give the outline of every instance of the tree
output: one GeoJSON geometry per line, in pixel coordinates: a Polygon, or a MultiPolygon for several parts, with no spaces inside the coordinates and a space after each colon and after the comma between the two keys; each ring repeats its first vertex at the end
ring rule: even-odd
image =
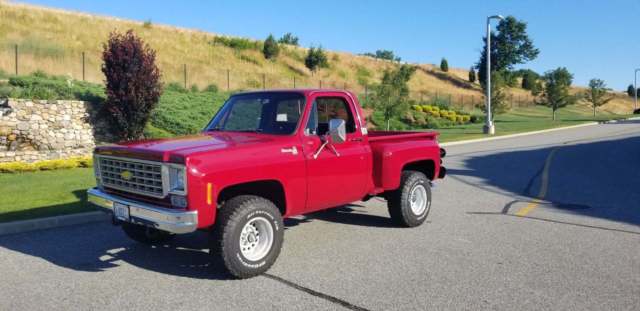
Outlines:
{"type": "Polygon", "coordinates": [[[449,69],[447,60],[444,58],[442,58],[440,65],[440,69],[444,72],[448,72],[449,69]]]}
{"type": "Polygon", "coordinates": [[[560,67],[554,70],[547,71],[542,78],[544,86],[541,96],[542,96],[543,104],[551,108],[553,112],[553,120],[556,121],[556,111],[560,108],[576,103],[576,97],[569,94],[569,90],[574,76],[564,67],[560,67]]]}
{"type": "MultiPolygon", "coordinates": [[[[501,21],[496,28],[498,33],[491,32],[491,45],[490,49],[491,57],[491,71],[512,71],[515,64],[522,64],[534,59],[538,56],[539,51],[533,44],[526,31],[527,25],[525,22],[517,20],[514,16],[509,16],[501,21]]],[[[483,37],[483,47],[481,52],[480,59],[476,66],[481,84],[486,83],[486,37],[483,37]]]]}
{"type": "MultiPolygon", "coordinates": [[[[630,84],[627,89],[627,94],[631,97],[635,97],[634,86],[633,84],[630,84]]],[[[638,90],[638,93],[640,93],[640,87],[638,90]]]]}
{"type": "Polygon", "coordinates": [[[268,59],[274,59],[278,56],[279,52],[279,48],[278,44],[274,38],[273,35],[270,34],[264,42],[263,47],[263,53],[265,58],[268,59]]]}
{"type": "Polygon", "coordinates": [[[324,68],[328,67],[328,62],[327,57],[325,53],[321,47],[316,48],[312,47],[309,50],[305,59],[305,66],[314,73],[318,68],[324,68]]]}
{"type": "MultiPolygon", "coordinates": [[[[506,81],[504,71],[500,71],[498,72],[492,72],[491,85],[491,112],[492,122],[496,115],[501,114],[509,110],[509,107],[507,101],[507,95],[504,89],[505,89],[506,81]]],[[[487,108],[484,104],[481,108],[486,115],[487,108]]]]}
{"type": "Polygon", "coordinates": [[[299,38],[296,36],[295,36],[288,32],[289,33],[284,34],[278,41],[278,43],[283,44],[285,44],[297,46],[299,45],[299,38]]]}
{"type": "Polygon", "coordinates": [[[416,71],[416,67],[409,65],[401,65],[394,70],[390,69],[385,70],[380,83],[374,86],[374,94],[371,100],[375,109],[382,112],[387,125],[387,129],[389,129],[389,122],[392,117],[400,116],[401,112],[406,110],[408,106],[409,89],[408,82],[416,71]]]}
{"type": "Polygon", "coordinates": [[[106,77],[105,86],[106,100],[104,106],[110,117],[112,127],[118,138],[127,140],[142,138],[143,131],[149,119],[151,111],[157,106],[162,90],[162,85],[160,81],[161,73],[155,63],[157,54],[135,34],[132,29],[124,33],[112,32],[107,42],[103,46],[103,60],[102,71],[106,77]]]}
{"type": "Polygon", "coordinates": [[[540,76],[535,72],[532,70],[529,69],[521,71],[522,80],[521,85],[523,89],[531,91],[535,88],[537,87],[537,83],[540,76]]]}
{"type": "Polygon", "coordinates": [[[389,50],[376,50],[375,53],[366,52],[361,55],[372,57],[374,58],[387,60],[392,61],[400,62],[401,58],[395,55],[393,51],[389,50]]]}
{"type": "Polygon", "coordinates": [[[469,82],[474,83],[475,83],[476,79],[476,73],[474,68],[473,66],[469,69],[468,78],[469,82]]]}
{"type": "Polygon", "coordinates": [[[584,98],[592,105],[593,109],[593,116],[596,117],[596,111],[597,107],[603,106],[615,97],[608,95],[609,90],[603,80],[594,78],[589,81],[589,90],[585,91],[584,98]]]}

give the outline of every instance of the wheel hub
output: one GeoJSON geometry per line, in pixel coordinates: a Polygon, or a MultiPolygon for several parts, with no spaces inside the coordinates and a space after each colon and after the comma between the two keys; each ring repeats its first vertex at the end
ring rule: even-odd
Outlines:
{"type": "Polygon", "coordinates": [[[416,215],[420,215],[426,210],[428,202],[427,196],[427,192],[424,186],[418,183],[410,192],[409,201],[412,212],[416,215]]]}
{"type": "Polygon", "coordinates": [[[244,257],[252,261],[256,261],[261,259],[266,256],[269,252],[273,243],[274,235],[273,228],[270,222],[266,219],[262,217],[255,217],[247,222],[244,226],[241,232],[239,242],[240,250],[244,257]]]}

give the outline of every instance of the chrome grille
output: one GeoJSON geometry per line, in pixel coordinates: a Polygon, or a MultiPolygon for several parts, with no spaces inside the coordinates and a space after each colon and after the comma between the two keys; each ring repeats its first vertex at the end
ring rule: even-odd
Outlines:
{"type": "Polygon", "coordinates": [[[163,184],[162,164],[158,163],[131,159],[127,159],[112,157],[98,156],[96,160],[99,162],[99,173],[102,184],[105,187],[159,198],[163,198],[165,195],[163,184]]]}

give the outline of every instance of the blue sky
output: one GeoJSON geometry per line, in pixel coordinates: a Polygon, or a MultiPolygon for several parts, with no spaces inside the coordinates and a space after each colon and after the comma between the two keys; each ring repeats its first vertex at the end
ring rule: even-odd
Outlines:
{"type": "Polygon", "coordinates": [[[597,0],[584,1],[572,0],[554,1],[548,0],[528,1],[487,0],[465,1],[336,1],[332,0],[316,1],[240,1],[130,1],[33,0],[29,3],[138,20],[150,19],[154,22],[204,30],[216,33],[262,39],[272,32],[276,37],[290,31],[299,37],[302,46],[321,45],[327,49],[359,53],[384,49],[391,49],[408,62],[438,63],[442,57],[447,57],[450,66],[467,68],[476,62],[482,45],[481,38],[485,31],[485,16],[494,14],[511,15],[527,22],[530,36],[541,52],[537,59],[520,67],[533,69],[540,72],[565,65],[575,76],[574,84],[585,85],[594,77],[604,79],[611,88],[622,90],[633,81],[633,68],[640,68],[640,0],[597,0]]]}

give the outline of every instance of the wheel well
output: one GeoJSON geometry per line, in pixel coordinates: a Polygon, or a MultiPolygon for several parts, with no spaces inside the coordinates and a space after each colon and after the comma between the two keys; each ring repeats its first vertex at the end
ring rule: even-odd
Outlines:
{"type": "Polygon", "coordinates": [[[403,166],[402,171],[409,170],[419,171],[423,173],[431,180],[433,180],[435,176],[435,165],[433,160],[421,160],[423,161],[419,161],[408,163],[403,166]]]}
{"type": "Polygon", "coordinates": [[[286,202],[284,188],[280,182],[273,180],[265,180],[263,181],[256,181],[234,185],[224,188],[220,193],[217,200],[218,206],[222,206],[225,201],[239,195],[254,195],[262,197],[269,200],[275,204],[283,216],[286,211],[286,202]]]}

